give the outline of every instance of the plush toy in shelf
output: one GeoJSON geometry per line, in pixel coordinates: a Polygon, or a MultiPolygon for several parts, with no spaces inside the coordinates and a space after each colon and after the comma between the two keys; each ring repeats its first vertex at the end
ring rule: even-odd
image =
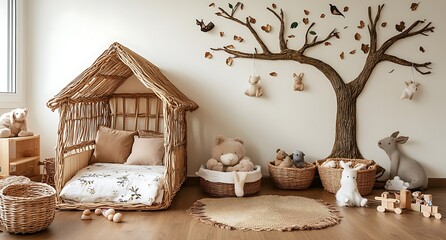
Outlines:
{"type": "Polygon", "coordinates": [[[259,97],[263,95],[263,91],[262,88],[259,83],[260,79],[261,79],[260,76],[256,75],[251,75],[248,82],[249,82],[250,86],[245,92],[245,95],[252,97],[259,97]]]}
{"type": "Polygon", "coordinates": [[[21,137],[28,136],[32,136],[35,134],[27,128],[27,119],[28,111],[26,108],[22,109],[23,108],[18,108],[6,113],[5,113],[0,116],[0,138],[16,137],[17,136],[21,137]]]}
{"type": "Polygon", "coordinates": [[[399,176],[402,181],[410,183],[407,189],[426,189],[428,184],[428,180],[427,175],[424,169],[419,162],[415,160],[410,158],[398,150],[398,144],[403,144],[407,141],[409,137],[403,136],[398,137],[399,131],[396,131],[389,137],[384,138],[378,142],[378,146],[386,152],[390,159],[391,164],[390,169],[390,174],[389,178],[392,179],[396,176],[399,176]]]}
{"type": "Polygon", "coordinates": [[[235,138],[227,138],[220,136],[216,138],[215,145],[212,150],[212,158],[208,160],[206,164],[206,168],[210,170],[221,171],[229,171],[246,172],[253,171],[255,165],[251,162],[250,158],[245,156],[244,141],[243,139],[237,137],[235,138]]]}
{"type": "Polygon", "coordinates": [[[336,193],[336,200],[340,206],[351,206],[364,207],[367,203],[367,199],[362,197],[359,192],[357,186],[357,179],[356,181],[357,173],[357,168],[352,169],[344,162],[340,160],[340,164],[343,168],[341,179],[341,185],[340,189],[336,193]]]}

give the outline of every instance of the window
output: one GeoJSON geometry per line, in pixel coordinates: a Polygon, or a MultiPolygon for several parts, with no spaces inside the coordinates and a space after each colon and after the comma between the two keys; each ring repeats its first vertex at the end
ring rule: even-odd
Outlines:
{"type": "Polygon", "coordinates": [[[0,32],[1,30],[0,39],[0,93],[7,93],[16,94],[16,0],[0,0],[0,32]]]}

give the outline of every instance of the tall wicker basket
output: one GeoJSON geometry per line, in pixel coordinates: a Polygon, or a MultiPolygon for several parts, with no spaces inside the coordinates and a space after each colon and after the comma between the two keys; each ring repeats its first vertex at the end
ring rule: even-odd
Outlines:
{"type": "Polygon", "coordinates": [[[376,173],[378,166],[373,160],[355,159],[337,158],[329,158],[325,160],[320,160],[316,161],[316,163],[320,178],[323,186],[327,191],[331,193],[335,193],[339,190],[340,186],[340,182],[343,169],[339,165],[340,161],[348,162],[352,162],[352,167],[359,163],[362,163],[366,165],[366,170],[359,170],[357,173],[357,185],[359,193],[364,196],[369,194],[372,192],[375,181],[376,173]],[[323,166],[321,165],[326,161],[336,161],[336,167],[332,168],[323,166]]]}
{"type": "Polygon", "coordinates": [[[270,176],[273,183],[275,187],[282,189],[291,189],[295,190],[306,189],[312,184],[315,174],[316,170],[316,166],[313,164],[307,164],[302,168],[286,168],[275,166],[273,162],[269,162],[268,167],[270,176]]]}
{"type": "Polygon", "coordinates": [[[32,183],[28,184],[15,184],[7,186],[0,190],[0,217],[2,225],[5,227],[7,232],[18,234],[33,233],[46,229],[51,224],[54,219],[55,213],[55,194],[56,192],[54,188],[44,183],[32,183]]]}

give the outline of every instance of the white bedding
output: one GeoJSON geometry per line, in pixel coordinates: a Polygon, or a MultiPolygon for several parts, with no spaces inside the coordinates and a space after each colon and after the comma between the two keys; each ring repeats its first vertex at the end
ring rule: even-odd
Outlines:
{"type": "Polygon", "coordinates": [[[142,204],[151,205],[155,203],[161,203],[163,195],[163,186],[164,178],[163,178],[165,166],[130,165],[107,163],[95,163],[84,168],[78,171],[74,177],[66,183],[62,190],[60,195],[63,200],[71,202],[92,203],[104,202],[123,203],[142,204]]]}

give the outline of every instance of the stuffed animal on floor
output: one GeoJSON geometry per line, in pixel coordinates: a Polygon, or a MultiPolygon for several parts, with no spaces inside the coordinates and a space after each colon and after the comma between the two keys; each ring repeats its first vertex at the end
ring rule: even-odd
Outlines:
{"type": "Polygon", "coordinates": [[[253,171],[254,165],[249,158],[245,156],[244,140],[240,138],[227,138],[220,136],[216,138],[215,145],[212,150],[212,158],[208,160],[206,164],[206,168],[210,170],[221,171],[237,171],[244,172],[253,171]]]}
{"type": "Polygon", "coordinates": [[[340,206],[353,206],[364,207],[368,200],[362,197],[359,192],[357,186],[357,179],[356,181],[357,173],[357,168],[352,169],[344,162],[340,160],[340,165],[344,168],[341,177],[341,185],[340,189],[336,192],[336,200],[340,206]]]}
{"type": "Polygon", "coordinates": [[[5,113],[0,116],[0,138],[16,137],[17,136],[21,137],[26,136],[31,136],[35,134],[27,128],[26,118],[29,110],[25,109],[18,108],[6,113],[5,113]]]}
{"type": "Polygon", "coordinates": [[[411,190],[419,188],[423,190],[427,188],[428,182],[427,174],[421,164],[415,160],[410,158],[402,153],[398,148],[398,144],[403,144],[410,138],[405,136],[399,136],[398,138],[399,131],[396,131],[389,137],[384,138],[378,142],[378,146],[386,152],[390,159],[391,164],[390,167],[390,174],[389,179],[394,179],[395,176],[399,176],[402,181],[410,183],[407,189],[411,190]]]}

